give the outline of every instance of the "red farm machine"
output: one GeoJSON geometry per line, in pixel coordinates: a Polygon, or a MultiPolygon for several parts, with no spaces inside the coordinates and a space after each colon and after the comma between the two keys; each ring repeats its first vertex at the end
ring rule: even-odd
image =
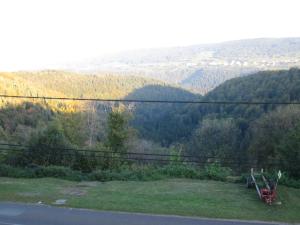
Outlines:
{"type": "Polygon", "coordinates": [[[247,179],[247,188],[255,187],[258,195],[261,200],[270,205],[276,200],[277,194],[277,186],[278,182],[281,177],[281,171],[278,172],[276,180],[268,179],[268,178],[264,173],[263,169],[258,173],[254,173],[254,169],[251,169],[251,174],[247,179]]]}

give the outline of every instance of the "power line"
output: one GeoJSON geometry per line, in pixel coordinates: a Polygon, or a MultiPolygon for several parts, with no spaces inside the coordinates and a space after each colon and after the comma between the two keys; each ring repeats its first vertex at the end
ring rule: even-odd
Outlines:
{"type": "MultiPolygon", "coordinates": [[[[56,149],[69,152],[73,152],[78,153],[78,152],[87,153],[92,153],[115,154],[119,154],[119,156],[114,156],[111,158],[130,159],[145,161],[149,160],[150,161],[173,162],[178,162],[178,161],[186,163],[196,163],[200,164],[209,163],[214,163],[218,160],[221,160],[222,164],[227,163],[232,164],[236,164],[241,165],[239,164],[248,165],[246,164],[254,165],[248,159],[244,158],[227,157],[209,156],[182,155],[170,154],[147,153],[129,152],[123,152],[125,153],[114,151],[107,151],[101,150],[85,149],[69,148],[51,147],[46,145],[40,144],[50,149],[56,149]],[[165,157],[179,157],[179,160],[174,159],[148,158],[132,158],[132,155],[140,156],[165,157]]],[[[6,149],[0,148],[0,150],[8,150],[16,151],[25,150],[29,150],[31,146],[18,144],[0,143],[0,147],[3,146],[8,146],[6,149]],[[10,147],[19,147],[19,149],[13,148],[7,148],[10,147]]],[[[104,155],[90,155],[84,154],[83,156],[87,157],[106,158],[110,158],[110,156],[104,155]]],[[[278,163],[268,163],[275,165],[280,165],[279,161],[278,163]]],[[[72,155],[71,153],[67,154],[63,151],[63,155],[72,155]]],[[[296,160],[289,160],[289,162],[299,162],[296,160]]]]}
{"type": "Polygon", "coordinates": [[[107,102],[113,102],[134,103],[164,103],[185,104],[209,104],[226,105],[230,104],[241,105],[300,105],[300,102],[285,101],[279,102],[265,101],[215,101],[211,101],[177,100],[154,100],[132,99],[113,99],[91,98],[80,98],[60,97],[38,96],[32,96],[10,95],[6,95],[2,94],[0,97],[7,98],[29,99],[55,100],[72,101],[86,101],[107,102]]]}
{"type": "MultiPolygon", "coordinates": [[[[230,157],[223,158],[225,157],[198,157],[194,156],[194,160],[185,160],[185,158],[180,156],[179,155],[180,159],[176,160],[177,159],[171,159],[149,158],[136,158],[130,157],[128,156],[134,154],[130,152],[122,153],[118,152],[100,151],[96,151],[98,150],[93,151],[86,149],[87,150],[70,149],[47,147],[50,149],[58,149],[66,151],[78,152],[91,153],[89,152],[96,153],[100,153],[119,154],[119,156],[99,155],[91,155],[83,154],[82,156],[89,158],[107,158],[129,160],[151,161],[166,162],[190,163],[197,164],[208,164],[215,163],[217,159],[222,161],[222,165],[252,165],[256,163],[251,162],[247,159],[235,158],[230,157]]],[[[23,149],[19,148],[20,149],[6,148],[0,148],[0,151],[19,151],[23,150],[25,151],[30,149],[24,145],[12,144],[8,144],[0,143],[0,146],[23,147],[23,149]]],[[[147,153],[146,156],[170,156],[168,155],[164,155],[147,153]]],[[[70,153],[66,154],[66,152],[63,152],[59,155],[71,156],[75,156],[70,153]]],[[[280,162],[267,163],[269,164],[276,165],[280,165],[280,162]]],[[[135,153],[140,156],[144,156],[144,153],[135,153]]],[[[288,161],[291,162],[299,162],[297,161],[288,161]]]]}
{"type": "MultiPolygon", "coordinates": [[[[51,149],[57,149],[64,150],[69,151],[67,150],[73,151],[84,152],[103,153],[119,153],[121,152],[112,151],[108,151],[91,149],[73,148],[68,148],[52,147],[45,145],[41,144],[41,145],[51,149]]],[[[130,152],[126,152],[125,154],[136,155],[155,156],[168,157],[176,157],[179,155],[173,154],[167,154],[149,153],[130,152]]],[[[4,146],[19,147],[23,147],[28,148],[32,146],[27,145],[14,144],[4,143],[0,143],[0,146],[4,146]]],[[[180,155],[180,157],[189,158],[199,158],[198,156],[186,155],[180,155]]]]}
{"type": "MultiPolygon", "coordinates": [[[[132,155],[147,156],[166,157],[176,157],[185,158],[204,159],[230,159],[232,160],[237,158],[229,157],[222,157],[222,158],[215,156],[206,156],[204,157],[192,155],[186,155],[168,154],[148,153],[130,152],[120,153],[122,152],[112,151],[99,150],[91,149],[69,148],[53,147],[43,144],[39,144],[46,147],[50,149],[57,149],[65,151],[75,151],[79,152],[98,153],[103,153],[122,154],[132,155]]],[[[27,145],[16,144],[4,143],[0,143],[0,146],[21,147],[29,149],[31,146],[27,145]]]]}
{"type": "MultiPolygon", "coordinates": [[[[216,162],[202,161],[193,161],[175,160],[165,159],[145,158],[137,158],[120,156],[116,156],[98,155],[82,155],[83,157],[95,159],[95,158],[114,159],[119,159],[127,161],[143,161],[162,162],[176,164],[181,165],[188,164],[199,165],[197,166],[212,164],[216,162]]],[[[232,162],[223,162],[222,165],[225,166],[232,166],[236,165],[241,166],[241,165],[246,166],[254,166],[254,164],[250,162],[236,162],[230,161],[232,162]]],[[[9,151],[16,152],[21,152],[21,150],[29,150],[27,149],[12,149],[0,148],[0,152],[4,151],[5,152],[9,151]]],[[[59,155],[62,156],[73,156],[75,155],[63,153],[59,155]]],[[[276,165],[278,164],[273,164],[276,165]]]]}
{"type": "MultiPolygon", "coordinates": [[[[205,163],[207,162],[196,161],[192,161],[176,160],[164,159],[146,158],[140,158],[126,157],[123,155],[118,156],[100,155],[88,155],[84,154],[81,156],[88,158],[100,158],[119,159],[126,160],[145,161],[150,161],[165,162],[180,163],[178,164],[188,163],[192,163],[194,164],[205,163]]],[[[27,149],[16,149],[0,148],[0,152],[3,151],[7,152],[8,151],[17,152],[21,152],[21,150],[29,150],[27,149]]],[[[60,156],[75,156],[71,154],[61,153],[60,156]]]]}

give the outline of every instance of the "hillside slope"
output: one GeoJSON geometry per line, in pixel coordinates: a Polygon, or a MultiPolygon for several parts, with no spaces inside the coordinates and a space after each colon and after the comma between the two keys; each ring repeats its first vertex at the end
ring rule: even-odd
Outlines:
{"type": "Polygon", "coordinates": [[[288,69],[292,67],[300,66],[300,38],[285,38],[279,39],[263,38],[261,39],[254,39],[233,41],[215,44],[187,46],[188,47],[180,47],[129,51],[110,56],[95,58],[69,67],[67,69],[84,71],[86,67],[90,71],[108,71],[118,73],[125,75],[132,74],[153,78],[168,82],[177,84],[203,94],[206,93],[226,80],[262,70],[269,70],[288,69]]]}
{"type": "MultiPolygon", "coordinates": [[[[122,105],[122,112],[128,113],[132,130],[128,128],[128,135],[132,137],[128,146],[133,151],[163,152],[172,150],[192,155],[197,158],[218,157],[218,163],[227,165],[226,159],[231,158],[231,167],[238,171],[245,169],[249,162],[259,167],[284,169],[293,177],[299,178],[300,164],[299,142],[300,138],[300,105],[283,105],[263,104],[259,105],[243,104],[206,104],[146,103],[127,103],[122,105]]],[[[105,97],[116,98],[162,100],[197,100],[201,99],[207,101],[258,101],[275,102],[282,101],[289,102],[300,101],[300,69],[295,68],[290,70],[266,71],[227,81],[204,96],[200,96],[179,88],[166,85],[156,81],[133,77],[121,77],[115,76],[109,77],[65,74],[61,72],[45,72],[34,74],[2,74],[2,93],[47,95],[55,94],[63,96],[88,97],[105,97]]],[[[63,134],[62,139],[76,146],[105,146],[107,131],[107,113],[115,106],[98,103],[84,106],[80,109],[73,106],[79,106],[71,101],[62,103],[55,101],[43,103],[33,101],[29,103],[7,105],[4,101],[0,110],[0,141],[8,141],[20,143],[27,143],[48,127],[54,126],[63,134]],[[70,109],[77,109],[70,113],[70,109]]],[[[48,144],[48,133],[45,138],[48,144]]]]}
{"type": "Polygon", "coordinates": [[[61,71],[41,71],[39,72],[28,72],[6,73],[0,73],[0,78],[2,82],[0,84],[0,91],[9,93],[14,92],[18,92],[25,95],[28,94],[33,96],[40,95],[50,95],[70,97],[92,97],[96,98],[99,97],[122,98],[135,89],[142,87],[148,84],[158,84],[163,85],[163,83],[155,80],[132,76],[124,77],[112,74],[86,75],[61,71]]]}
{"type": "MultiPolygon", "coordinates": [[[[85,75],[60,71],[42,71],[38,72],[0,73],[0,93],[8,95],[42,96],[80,98],[125,99],[176,100],[191,100],[201,97],[181,88],[169,85],[160,81],[138,77],[130,76],[121,76],[108,74],[98,75],[85,75]]],[[[73,123],[76,129],[89,130],[85,132],[85,139],[99,139],[103,140],[105,125],[108,113],[113,108],[118,108],[121,104],[110,102],[72,101],[33,99],[1,98],[0,107],[0,140],[2,131],[3,136],[30,134],[39,124],[47,123],[51,120],[53,113],[63,113],[68,119],[68,123],[73,123]]],[[[165,120],[163,115],[169,114],[178,108],[171,105],[164,107],[157,105],[150,106],[142,103],[138,104],[131,103],[127,104],[123,103],[121,107],[125,107],[129,114],[133,113],[133,124],[141,131],[142,127],[145,130],[151,129],[146,134],[152,133],[146,138],[151,139],[155,135],[155,131],[151,130],[153,125],[165,121],[166,128],[171,126],[170,121],[165,120]],[[140,108],[147,110],[151,106],[150,127],[143,122],[143,111],[135,110],[140,108]]],[[[81,138],[72,138],[72,142],[82,139],[83,134],[80,134],[81,138]]],[[[170,141],[174,133],[169,133],[170,141]]],[[[21,137],[23,141],[29,137],[21,137]]],[[[71,129],[68,133],[73,133],[71,129]]],[[[182,122],[180,126],[184,125],[182,122]]]]}
{"type": "MultiPolygon", "coordinates": [[[[181,88],[174,87],[172,94],[163,91],[172,86],[157,80],[132,76],[120,76],[112,74],[86,75],[61,71],[40,71],[38,72],[28,72],[6,73],[0,73],[0,93],[10,95],[41,96],[68,97],[81,98],[92,98],[115,99],[121,99],[133,92],[148,85],[158,85],[162,87],[166,87],[166,89],[160,89],[160,97],[167,99],[171,95],[175,95],[180,98],[181,93],[185,93],[181,88]]],[[[71,101],[62,103],[58,101],[46,100],[52,107],[57,108],[62,104],[66,107],[70,106],[79,105],[80,102],[71,101]]],[[[25,100],[7,99],[2,99],[2,104],[6,101],[13,102],[21,102],[25,100]]],[[[136,99],[139,99],[139,96],[135,96],[136,99]]]]}
{"type": "MultiPolygon", "coordinates": [[[[299,177],[299,165],[300,155],[299,151],[300,125],[300,105],[282,105],[264,104],[260,105],[242,104],[237,104],[215,105],[208,104],[199,106],[190,110],[190,113],[198,112],[199,123],[193,131],[186,149],[189,153],[204,157],[216,156],[230,158],[240,165],[246,166],[246,163],[251,163],[256,162],[260,168],[283,169],[291,175],[295,177],[299,177]],[[240,164],[241,160],[246,162],[240,164]]],[[[300,102],[300,69],[291,69],[289,70],[260,72],[246,77],[233,79],[226,82],[207,94],[203,99],[207,101],[240,101],[253,102],[257,101],[262,102],[300,102]]]]}

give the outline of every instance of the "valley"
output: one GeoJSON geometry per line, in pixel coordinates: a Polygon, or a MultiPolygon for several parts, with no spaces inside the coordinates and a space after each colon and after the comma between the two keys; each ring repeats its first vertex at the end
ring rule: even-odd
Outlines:
{"type": "Polygon", "coordinates": [[[287,69],[300,66],[300,38],[282,38],[274,39],[263,38],[258,39],[240,40],[213,44],[168,48],[148,49],[131,51],[99,57],[77,63],[72,63],[61,67],[65,69],[95,73],[100,72],[108,72],[117,73],[121,75],[130,75],[134,74],[140,76],[157,79],[166,82],[179,85],[203,95],[225,81],[232,78],[247,75],[258,71],[287,69]]]}
{"type": "Polygon", "coordinates": [[[135,77],[96,75],[83,75],[60,71],[46,71],[30,73],[0,73],[2,93],[11,95],[40,96],[40,99],[29,100],[16,98],[1,98],[0,131],[1,142],[26,146],[33,150],[17,156],[4,150],[2,158],[3,162],[13,165],[35,164],[43,166],[45,159],[50,160],[46,165],[68,165],[75,169],[91,171],[97,168],[108,169],[118,168],[123,162],[123,154],[134,152],[141,154],[178,154],[178,162],[188,161],[183,155],[190,155],[195,160],[203,160],[207,163],[215,162],[221,166],[227,166],[237,173],[249,169],[249,166],[259,166],[272,169],[279,168],[284,169],[296,179],[299,175],[297,162],[289,163],[300,157],[297,152],[300,108],[294,104],[285,105],[271,104],[278,102],[298,102],[300,98],[300,70],[296,69],[260,72],[245,77],[235,78],[225,82],[204,96],[162,82],[145,78],[135,77]],[[231,101],[266,102],[270,104],[247,105],[233,104],[211,104],[143,103],[101,102],[46,99],[49,96],[55,97],[118,99],[172,101],[231,101]],[[100,159],[89,163],[90,155],[86,155],[87,164],[83,163],[81,157],[86,157],[79,152],[65,160],[65,153],[59,151],[60,148],[85,148],[99,151],[98,156],[106,158],[105,154],[117,154],[118,160],[107,161],[100,159]],[[51,152],[57,145],[56,154],[61,154],[61,158],[40,158],[43,151],[51,152]],[[265,153],[270,156],[267,160],[262,157],[265,153]],[[262,145],[266,141],[271,144],[267,146],[262,145]],[[278,122],[269,124],[270,119],[278,122]],[[214,161],[208,160],[214,156],[214,161]],[[231,162],[226,161],[230,156],[231,162]]]}

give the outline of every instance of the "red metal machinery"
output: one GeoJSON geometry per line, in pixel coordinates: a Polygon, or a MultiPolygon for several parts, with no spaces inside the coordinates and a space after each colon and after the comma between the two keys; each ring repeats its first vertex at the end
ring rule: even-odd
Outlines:
{"type": "Polygon", "coordinates": [[[253,167],[251,170],[251,174],[247,179],[247,186],[248,188],[255,187],[258,195],[261,200],[270,205],[276,200],[277,194],[277,188],[278,180],[280,179],[281,175],[281,171],[278,172],[278,176],[276,181],[271,180],[266,178],[266,177],[262,168],[261,173],[255,174],[254,173],[253,167]],[[263,187],[260,187],[257,181],[258,177],[259,179],[260,177],[263,182],[263,185],[260,185],[263,187]]]}

